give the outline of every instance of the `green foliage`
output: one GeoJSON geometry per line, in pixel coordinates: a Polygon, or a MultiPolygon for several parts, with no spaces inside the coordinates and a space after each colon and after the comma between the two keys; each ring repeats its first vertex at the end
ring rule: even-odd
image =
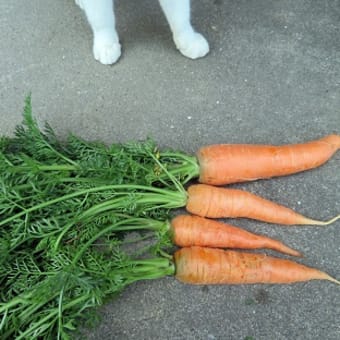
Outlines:
{"type": "Polygon", "coordinates": [[[22,125],[17,127],[14,138],[2,137],[0,141],[0,265],[0,339],[68,339],[70,332],[75,330],[81,317],[110,297],[119,293],[126,285],[139,280],[158,278],[175,273],[171,258],[165,251],[171,246],[167,223],[163,222],[168,218],[169,209],[185,205],[186,195],[180,180],[188,177],[179,171],[180,166],[186,165],[189,159],[179,153],[160,153],[152,140],[107,146],[99,142],[87,142],[71,134],[64,143],[58,139],[51,127],[47,125],[41,130],[32,115],[30,96],[25,103],[22,125]],[[125,236],[132,231],[138,232],[140,236],[127,242],[125,236]],[[140,247],[144,240],[152,242],[140,247]]]}

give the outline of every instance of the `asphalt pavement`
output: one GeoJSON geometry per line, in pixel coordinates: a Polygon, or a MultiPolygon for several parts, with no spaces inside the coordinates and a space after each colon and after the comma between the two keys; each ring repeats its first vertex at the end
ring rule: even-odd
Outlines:
{"type": "MultiPolygon", "coordinates": [[[[84,15],[72,0],[22,0],[10,1],[0,0],[0,34],[1,48],[0,71],[0,133],[10,135],[20,121],[25,96],[31,92],[34,114],[40,122],[48,121],[61,139],[71,132],[90,140],[115,141],[141,140],[151,135],[161,147],[169,147],[193,153],[202,145],[217,143],[256,143],[279,144],[301,142],[318,138],[329,133],[340,133],[340,0],[257,0],[200,0],[192,1],[192,23],[209,41],[210,53],[204,58],[193,61],[182,56],[174,46],[168,25],[156,0],[116,0],[117,27],[123,48],[122,58],[114,66],[103,66],[92,58],[92,34],[84,15]]],[[[136,283],[130,286],[117,298],[100,309],[101,320],[95,328],[83,330],[88,339],[110,339],[229,340],[340,339],[340,289],[326,280],[286,285],[188,286],[168,277],[163,279],[136,283]]],[[[340,151],[329,162],[320,168],[293,176],[234,185],[287,205],[313,218],[327,219],[340,213],[340,151]]],[[[299,262],[321,269],[340,279],[339,221],[327,227],[283,227],[241,219],[232,222],[248,230],[277,238],[305,254],[299,262]]]]}

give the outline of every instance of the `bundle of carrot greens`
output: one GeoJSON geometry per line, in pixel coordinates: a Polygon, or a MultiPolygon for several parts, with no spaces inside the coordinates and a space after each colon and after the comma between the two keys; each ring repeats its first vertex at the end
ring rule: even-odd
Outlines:
{"type": "Polygon", "coordinates": [[[335,221],[339,216],[325,222],[307,218],[290,209],[244,191],[212,186],[289,174],[319,166],[328,160],[340,147],[340,136],[333,135],[305,144],[284,146],[216,145],[200,149],[196,157],[174,150],[161,151],[153,141],[118,143],[107,146],[100,142],[89,142],[71,134],[64,142],[57,138],[50,125],[41,130],[32,115],[30,98],[26,99],[22,125],[17,127],[14,137],[2,137],[0,141],[0,283],[0,339],[54,338],[66,340],[77,327],[79,319],[133,282],[173,275],[183,282],[195,284],[242,283],[283,283],[322,279],[340,283],[325,273],[288,260],[271,257],[261,254],[219,249],[224,248],[252,249],[269,248],[295,257],[302,254],[280,242],[209,218],[245,217],[272,223],[325,225],[335,221]],[[184,208],[192,215],[171,216],[173,209],[184,208]],[[186,183],[198,177],[200,183],[185,187],[186,183]],[[181,248],[173,253],[175,244],[181,248]]]}
{"type": "Polygon", "coordinates": [[[32,116],[30,98],[28,98],[25,106],[23,124],[17,127],[14,137],[2,137],[0,144],[0,244],[0,333],[2,339],[53,338],[67,338],[68,332],[74,330],[76,322],[85,311],[99,305],[110,296],[119,292],[127,285],[138,280],[151,279],[174,274],[174,266],[170,256],[163,251],[169,247],[167,218],[168,214],[167,201],[172,201],[171,183],[158,178],[157,151],[151,140],[141,143],[113,144],[108,147],[99,142],[87,142],[75,136],[71,136],[64,142],[59,141],[48,125],[42,132],[32,116]],[[155,201],[162,192],[164,197],[164,207],[159,201],[155,201]],[[138,232],[133,241],[125,235],[138,232]],[[169,188],[160,190],[160,186],[169,188]]]}

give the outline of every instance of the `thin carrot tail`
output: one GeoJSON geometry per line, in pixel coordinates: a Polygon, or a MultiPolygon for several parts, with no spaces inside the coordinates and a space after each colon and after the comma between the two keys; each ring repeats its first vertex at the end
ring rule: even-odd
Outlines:
{"type": "Polygon", "coordinates": [[[298,257],[302,257],[303,255],[302,253],[298,251],[287,246],[281,242],[278,241],[274,243],[272,240],[270,246],[268,246],[268,249],[271,249],[289,255],[298,257]]]}
{"type": "Polygon", "coordinates": [[[325,226],[333,223],[339,219],[340,219],[340,214],[334,217],[329,220],[325,221],[321,221],[308,218],[303,218],[299,224],[312,225],[314,225],[325,226]]]}
{"type": "Polygon", "coordinates": [[[337,284],[340,285],[340,281],[335,279],[336,278],[334,278],[329,275],[327,273],[325,279],[329,281],[337,284]]]}

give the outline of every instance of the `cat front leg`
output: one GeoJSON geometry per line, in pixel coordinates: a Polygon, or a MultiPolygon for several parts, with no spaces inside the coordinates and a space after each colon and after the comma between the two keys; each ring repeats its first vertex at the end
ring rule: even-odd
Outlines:
{"type": "Polygon", "coordinates": [[[209,51],[209,45],[206,39],[199,33],[194,30],[190,21],[190,0],[159,0],[162,9],[168,21],[173,34],[173,38],[176,46],[183,55],[189,58],[194,59],[205,56],[209,51]]]}
{"type": "Polygon", "coordinates": [[[103,64],[113,64],[118,60],[121,54],[121,47],[115,25],[115,20],[114,9],[112,0],[75,0],[76,4],[85,11],[89,23],[93,32],[93,52],[94,58],[103,64]]]}

